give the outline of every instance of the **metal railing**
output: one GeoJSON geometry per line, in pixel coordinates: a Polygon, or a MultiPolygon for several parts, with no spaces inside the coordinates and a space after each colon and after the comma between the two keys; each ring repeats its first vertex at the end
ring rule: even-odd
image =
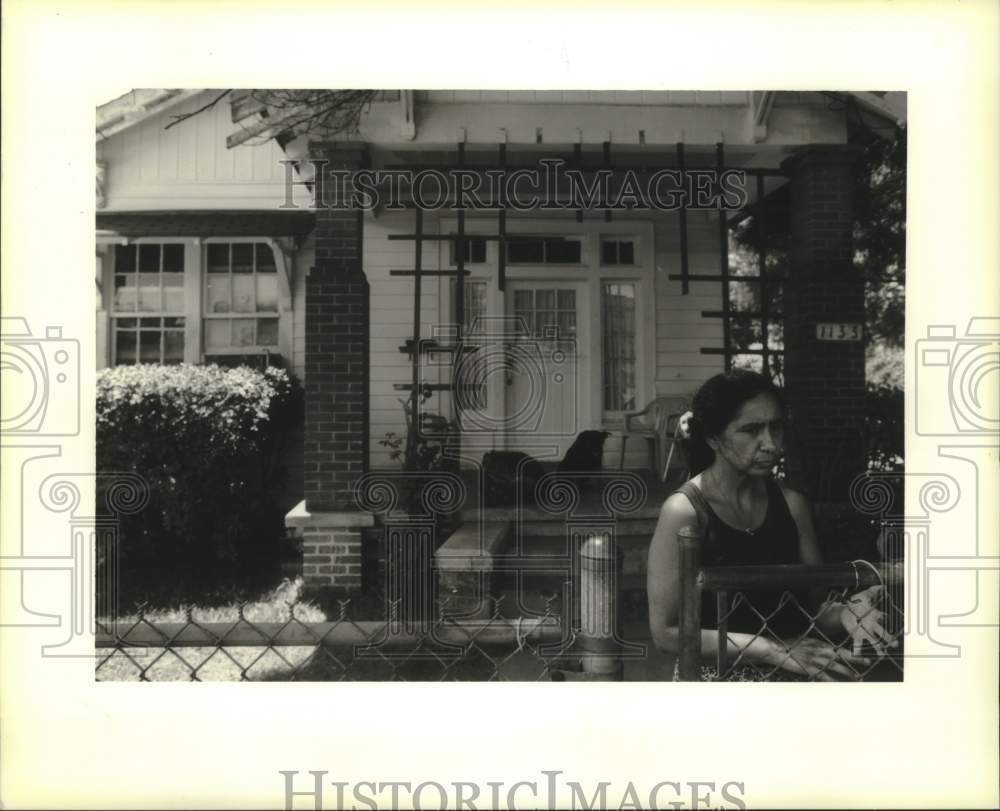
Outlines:
{"type": "Polygon", "coordinates": [[[465,617],[445,600],[438,601],[436,615],[416,622],[403,614],[400,599],[388,603],[385,620],[351,618],[351,599],[338,601],[339,615],[331,620],[302,619],[317,610],[297,601],[287,603],[287,617],[279,621],[252,620],[241,605],[235,620],[204,621],[187,608],[181,621],[164,622],[139,613],[135,619],[97,623],[97,680],[402,680],[621,680],[622,668],[619,603],[622,551],[607,535],[593,534],[580,545],[576,567],[579,589],[565,588],[563,595],[547,595],[544,607],[535,616],[503,616],[504,600],[487,597],[486,619],[465,617]]]}
{"type": "Polygon", "coordinates": [[[685,527],[678,532],[680,589],[678,674],[681,681],[718,680],[780,680],[797,671],[802,681],[844,676],[839,668],[848,667],[854,679],[902,680],[902,652],[900,648],[859,656],[853,639],[834,640],[816,624],[821,610],[812,607],[812,601],[802,596],[801,590],[825,591],[824,605],[832,601],[850,607],[859,625],[874,611],[889,635],[898,640],[902,627],[902,565],[895,564],[874,565],[866,561],[827,565],[701,566],[702,536],[694,527],[685,527]],[[794,645],[808,638],[824,642],[846,655],[833,658],[840,665],[836,669],[799,667],[794,645]],[[703,598],[714,594],[717,638],[713,669],[703,667],[705,657],[702,648],[703,598]],[[779,644],[783,659],[764,665],[750,658],[748,648],[759,638],[779,644]],[[744,632],[750,638],[741,645],[730,635],[730,622],[738,611],[755,626],[744,632]],[[873,586],[883,586],[877,593],[878,605],[850,600],[850,595],[873,586]],[[782,635],[775,626],[779,615],[786,621],[791,617],[798,629],[791,638],[782,635]],[[754,593],[760,596],[762,590],[769,590],[768,606],[754,606],[754,593]]]}

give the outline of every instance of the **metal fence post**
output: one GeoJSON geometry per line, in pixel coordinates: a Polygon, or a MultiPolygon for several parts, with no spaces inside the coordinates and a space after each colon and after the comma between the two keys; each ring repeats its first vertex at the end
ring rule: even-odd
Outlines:
{"type": "Polygon", "coordinates": [[[701,587],[698,581],[700,567],[702,536],[696,528],[688,526],[680,529],[677,538],[679,548],[680,610],[679,623],[680,639],[679,662],[679,676],[682,681],[698,681],[700,677],[701,651],[701,587]]]}
{"type": "Polygon", "coordinates": [[[620,592],[623,550],[615,544],[611,533],[594,533],[589,536],[580,549],[580,632],[577,643],[585,652],[582,658],[583,671],[594,680],[620,681],[623,677],[623,669],[620,621],[621,617],[617,602],[620,592]]]}

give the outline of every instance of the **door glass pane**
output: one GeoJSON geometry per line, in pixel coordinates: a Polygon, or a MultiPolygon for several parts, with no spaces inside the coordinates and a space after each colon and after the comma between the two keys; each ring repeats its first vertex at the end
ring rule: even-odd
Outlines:
{"type": "Polygon", "coordinates": [[[635,410],[636,406],[636,342],[635,319],[635,286],[631,284],[605,284],[602,289],[602,348],[603,407],[607,411],[635,410]]]}
{"type": "MultiPolygon", "coordinates": [[[[260,274],[256,276],[256,306],[257,311],[277,312],[278,308],[278,280],[276,274],[260,274]]],[[[241,278],[236,281],[242,281],[241,278]]]]}
{"type": "Polygon", "coordinates": [[[212,349],[226,348],[230,346],[230,321],[227,319],[206,319],[205,324],[205,339],[207,348],[212,349]]]}
{"type": "Polygon", "coordinates": [[[557,302],[560,310],[575,310],[575,301],[576,291],[571,289],[567,290],[557,290],[557,302]]]}
{"type": "Polygon", "coordinates": [[[559,311],[558,316],[559,336],[561,339],[566,338],[571,338],[575,337],[576,327],[576,313],[572,311],[559,311]]]}
{"type": "Polygon", "coordinates": [[[255,312],[254,299],[254,277],[251,275],[233,275],[231,277],[232,285],[233,312],[250,313],[255,312]]]}
{"type": "Polygon", "coordinates": [[[535,307],[539,310],[551,310],[555,309],[555,291],[550,289],[551,290],[537,290],[535,298],[535,307]]]}

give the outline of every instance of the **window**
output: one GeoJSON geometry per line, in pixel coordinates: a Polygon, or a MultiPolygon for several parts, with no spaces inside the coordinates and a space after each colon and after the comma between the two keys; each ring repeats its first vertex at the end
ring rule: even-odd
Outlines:
{"type": "MultiPolygon", "coordinates": [[[[467,237],[466,242],[466,247],[465,264],[481,264],[486,262],[486,239],[481,237],[467,237]]],[[[456,241],[449,242],[449,263],[453,266],[457,266],[458,249],[457,251],[456,241]]]]}
{"type": "Polygon", "coordinates": [[[582,255],[582,237],[521,236],[508,238],[507,245],[507,262],[513,264],[580,264],[582,255]]]}
{"type": "Polygon", "coordinates": [[[614,238],[601,238],[601,264],[605,266],[619,266],[623,265],[630,266],[635,265],[635,240],[631,238],[614,238]]]}
{"type": "Polygon", "coordinates": [[[576,320],[577,307],[576,302],[576,291],[572,289],[547,289],[540,287],[533,289],[519,289],[514,292],[514,315],[521,319],[533,336],[541,338],[575,339],[577,327],[576,320]]]}
{"type": "Polygon", "coordinates": [[[277,269],[272,249],[263,242],[208,243],[205,250],[204,299],[204,346],[206,354],[246,353],[248,349],[277,351],[279,330],[277,269]]]}
{"type": "Polygon", "coordinates": [[[184,359],[185,320],[184,315],[184,246],[180,244],[115,245],[115,255],[112,314],[114,361],[120,364],[149,363],[181,363],[184,359]]]}
{"type": "Polygon", "coordinates": [[[278,283],[283,259],[266,239],[245,238],[228,241],[164,237],[162,241],[140,238],[129,244],[115,244],[111,255],[114,267],[105,270],[103,289],[109,290],[109,364],[205,362],[225,363],[282,364],[282,355],[289,352],[287,332],[279,327],[288,303],[280,304],[288,289],[278,283]]]}
{"type": "Polygon", "coordinates": [[[636,409],[636,286],[631,283],[606,283],[602,287],[603,405],[604,411],[627,411],[636,409]]]}
{"type": "MultiPolygon", "coordinates": [[[[466,279],[463,286],[464,290],[464,305],[463,334],[469,334],[478,317],[486,316],[487,306],[487,283],[483,281],[466,279]]],[[[456,321],[458,317],[456,292],[457,284],[455,279],[451,279],[452,318],[456,321]]]]}

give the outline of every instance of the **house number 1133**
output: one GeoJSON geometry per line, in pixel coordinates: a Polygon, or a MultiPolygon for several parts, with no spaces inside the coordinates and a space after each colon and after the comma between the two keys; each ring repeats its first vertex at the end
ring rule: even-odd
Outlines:
{"type": "Polygon", "coordinates": [[[826,341],[862,341],[862,325],[859,323],[820,323],[816,325],[816,336],[817,340],[826,341]]]}

